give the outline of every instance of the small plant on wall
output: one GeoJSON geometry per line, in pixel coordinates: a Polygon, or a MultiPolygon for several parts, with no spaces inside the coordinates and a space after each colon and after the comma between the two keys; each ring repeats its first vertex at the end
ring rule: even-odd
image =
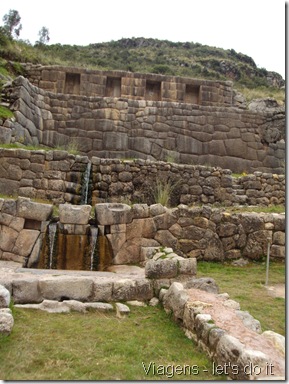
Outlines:
{"type": "Polygon", "coordinates": [[[174,190],[177,186],[178,182],[173,184],[171,181],[167,180],[157,180],[154,189],[153,194],[155,202],[155,203],[159,203],[163,205],[168,207],[170,204],[171,200],[171,196],[174,190]]]}

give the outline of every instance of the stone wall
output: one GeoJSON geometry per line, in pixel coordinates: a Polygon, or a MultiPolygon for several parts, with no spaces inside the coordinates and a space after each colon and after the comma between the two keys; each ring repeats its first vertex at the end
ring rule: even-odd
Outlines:
{"type": "Polygon", "coordinates": [[[214,204],[218,203],[223,205],[244,204],[256,205],[285,204],[285,176],[258,172],[237,178],[232,176],[231,170],[221,168],[178,164],[145,160],[135,160],[103,159],[94,157],[90,160],[85,156],[73,155],[61,150],[47,151],[41,150],[9,149],[1,148],[0,153],[0,190],[2,194],[42,199],[46,199],[56,204],[67,202],[77,204],[88,202],[92,204],[107,202],[127,202],[152,204],[156,202],[155,194],[157,185],[161,189],[167,187],[170,199],[169,203],[173,206],[180,204],[214,204]]]}
{"type": "Polygon", "coordinates": [[[23,64],[25,68],[27,77],[34,85],[47,91],[55,93],[80,95],[83,96],[117,97],[138,100],[167,101],[192,103],[201,105],[232,106],[233,96],[232,83],[229,81],[218,81],[204,80],[181,77],[169,76],[154,74],[145,74],[120,71],[100,71],[81,68],[57,66],[37,66],[29,64],[23,64]]]}
{"type": "Polygon", "coordinates": [[[260,171],[265,172],[284,173],[285,145],[285,111],[268,108],[262,111],[246,110],[236,107],[214,106],[213,102],[210,106],[187,103],[179,103],[167,101],[135,100],[130,98],[96,97],[48,92],[31,84],[26,78],[19,77],[9,86],[5,88],[5,99],[10,103],[16,120],[5,120],[0,127],[0,141],[5,143],[16,142],[36,145],[43,144],[51,147],[76,145],[82,154],[104,158],[138,158],[156,160],[169,160],[184,164],[203,164],[228,168],[237,173],[260,171]]]}
{"type": "Polygon", "coordinates": [[[6,149],[0,148],[0,190],[2,194],[7,195],[20,196],[48,200],[57,204],[65,202],[77,203],[81,203],[83,192],[83,181],[88,161],[88,157],[70,155],[67,151],[46,151],[40,150],[30,151],[23,149],[6,149]]]}
{"type": "Polygon", "coordinates": [[[220,203],[228,206],[234,204],[264,205],[285,203],[285,176],[269,173],[254,172],[254,174],[234,177],[229,169],[196,165],[186,165],[173,163],[138,160],[101,159],[93,157],[91,161],[92,165],[91,186],[93,203],[111,201],[119,201],[144,202],[150,205],[155,202],[155,194],[157,185],[161,189],[168,187],[170,198],[169,202],[173,207],[181,203],[186,204],[202,203],[211,204],[220,203]]]}
{"type": "Polygon", "coordinates": [[[30,257],[37,257],[39,254],[46,227],[52,214],[52,205],[33,202],[25,198],[19,198],[18,200],[10,199],[0,199],[0,260],[9,260],[24,263],[30,257]]]}
{"type": "Polygon", "coordinates": [[[114,264],[144,263],[152,257],[156,247],[164,246],[171,248],[179,255],[200,260],[215,261],[233,260],[243,257],[253,260],[259,260],[266,254],[269,240],[271,257],[281,260],[285,258],[285,214],[271,214],[246,212],[242,213],[231,213],[223,209],[206,206],[200,207],[190,207],[181,204],[177,208],[169,209],[159,204],[149,206],[145,204],[136,204],[131,207],[124,204],[95,204],[97,224],[101,232],[105,234],[112,247],[114,264]]]}
{"type": "MultiPolygon", "coordinates": [[[[111,264],[144,264],[153,257],[156,250],[160,247],[169,247],[179,256],[201,260],[216,261],[233,260],[242,257],[257,261],[267,254],[268,240],[270,244],[270,253],[272,258],[285,260],[285,214],[230,213],[222,209],[207,206],[190,208],[185,205],[181,205],[176,208],[169,209],[159,204],[149,206],[145,204],[136,204],[131,207],[124,204],[95,204],[95,219],[89,219],[90,206],[86,205],[81,206],[63,205],[61,209],[59,221],[65,233],[69,236],[87,234],[88,221],[91,225],[98,227],[99,236],[105,236],[110,245],[111,253],[111,264]]],[[[47,230],[52,213],[52,205],[33,202],[29,199],[20,197],[16,200],[10,199],[0,199],[0,260],[15,260],[30,265],[37,265],[44,244],[44,236],[47,230]]],[[[75,256],[80,260],[82,255],[75,256]]]]}

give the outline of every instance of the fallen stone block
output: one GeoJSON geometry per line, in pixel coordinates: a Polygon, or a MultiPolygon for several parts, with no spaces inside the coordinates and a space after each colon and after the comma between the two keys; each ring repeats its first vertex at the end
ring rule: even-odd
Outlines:
{"type": "Polygon", "coordinates": [[[130,311],[129,307],[124,304],[120,303],[116,303],[116,316],[119,318],[124,318],[128,316],[130,312],[130,311]]]}
{"type": "Polygon", "coordinates": [[[154,297],[149,301],[149,305],[155,307],[159,304],[160,300],[158,298],[154,297]]]}

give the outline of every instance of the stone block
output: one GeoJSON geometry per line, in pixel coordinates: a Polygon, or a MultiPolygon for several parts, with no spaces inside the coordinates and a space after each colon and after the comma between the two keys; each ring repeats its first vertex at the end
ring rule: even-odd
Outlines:
{"type": "Polygon", "coordinates": [[[130,310],[128,306],[122,303],[116,303],[116,316],[119,318],[124,318],[128,316],[130,312],[130,310]]]}
{"type": "Polygon", "coordinates": [[[173,259],[162,259],[158,260],[148,260],[145,266],[145,276],[150,279],[171,278],[175,278],[178,274],[178,261],[173,259]]]}
{"type": "Polygon", "coordinates": [[[131,211],[131,207],[125,204],[117,203],[100,203],[95,205],[95,212],[97,224],[102,225],[107,225],[126,224],[131,222],[132,218],[131,211]]]}
{"type": "Polygon", "coordinates": [[[14,323],[14,319],[11,313],[6,312],[6,311],[4,312],[0,310],[0,335],[4,335],[7,336],[11,333],[14,323]]]}
{"type": "Polygon", "coordinates": [[[34,303],[40,303],[43,299],[43,298],[38,286],[38,280],[34,278],[23,278],[21,279],[15,279],[12,284],[12,291],[13,299],[15,304],[34,303]]]}
{"type": "Polygon", "coordinates": [[[42,297],[46,299],[53,300],[72,299],[82,301],[89,301],[89,299],[92,295],[93,291],[93,282],[91,279],[83,277],[60,277],[58,276],[54,278],[48,278],[44,280],[39,281],[39,287],[42,297]]]}
{"type": "Polygon", "coordinates": [[[91,206],[89,205],[83,205],[79,206],[67,204],[60,204],[59,207],[59,218],[61,223],[64,224],[75,224],[84,225],[88,224],[89,219],[91,210],[91,206]]]}
{"type": "Polygon", "coordinates": [[[98,302],[91,302],[87,303],[83,303],[86,309],[90,310],[94,310],[102,312],[109,312],[113,310],[113,306],[112,305],[108,303],[98,302]]]}
{"type": "Polygon", "coordinates": [[[40,234],[40,231],[36,230],[28,229],[25,229],[21,230],[15,242],[12,252],[16,254],[17,255],[25,257],[29,256],[40,234]]]}
{"type": "Polygon", "coordinates": [[[4,286],[2,285],[0,285],[0,308],[5,308],[9,307],[11,298],[9,290],[4,286]]]}
{"type": "Polygon", "coordinates": [[[285,337],[284,336],[272,331],[268,330],[269,331],[264,331],[262,334],[262,336],[269,340],[273,343],[275,348],[285,357],[286,349],[285,337]]]}
{"type": "Polygon", "coordinates": [[[113,286],[113,300],[116,301],[120,300],[121,301],[139,300],[143,301],[150,300],[154,296],[153,292],[152,283],[150,280],[146,279],[130,280],[132,279],[122,279],[115,282],[113,286]]]}
{"type": "Polygon", "coordinates": [[[278,231],[273,234],[273,244],[279,245],[283,245],[284,247],[285,243],[285,232],[278,231]]]}
{"type": "Polygon", "coordinates": [[[189,298],[188,294],[184,289],[183,285],[182,284],[178,282],[173,282],[167,292],[165,294],[163,298],[163,303],[164,307],[167,312],[172,312],[173,316],[176,320],[182,320],[183,318],[184,313],[185,305],[189,298]]]}
{"type": "Polygon", "coordinates": [[[191,258],[187,259],[183,258],[184,259],[178,259],[178,274],[181,275],[196,275],[197,271],[197,262],[195,258],[191,258]]]}
{"type": "Polygon", "coordinates": [[[112,299],[113,283],[110,281],[94,281],[93,284],[92,292],[91,301],[96,302],[110,302],[112,299]]]}
{"type": "Polygon", "coordinates": [[[18,236],[18,232],[13,229],[3,225],[1,226],[0,237],[0,249],[7,252],[11,252],[13,248],[15,243],[18,236]]]}
{"type": "Polygon", "coordinates": [[[286,250],[285,246],[273,245],[271,247],[270,254],[272,257],[281,258],[285,259],[286,255],[286,250]]]}
{"type": "Polygon", "coordinates": [[[30,219],[40,221],[46,221],[51,217],[53,209],[53,205],[51,204],[45,204],[41,203],[33,202],[28,198],[22,197],[18,197],[17,204],[17,214],[18,216],[26,219],[30,219]]]}

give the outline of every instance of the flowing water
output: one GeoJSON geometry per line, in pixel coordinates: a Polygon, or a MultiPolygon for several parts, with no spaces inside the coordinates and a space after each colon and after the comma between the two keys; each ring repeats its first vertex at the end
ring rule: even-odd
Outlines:
{"type": "Polygon", "coordinates": [[[91,226],[90,228],[91,234],[91,239],[90,244],[91,242],[90,259],[90,270],[94,270],[97,269],[97,260],[95,256],[96,250],[97,241],[98,233],[98,228],[96,227],[91,226]]]}
{"type": "Polygon", "coordinates": [[[83,186],[82,193],[81,204],[88,204],[89,196],[89,189],[91,170],[91,162],[88,162],[87,165],[86,171],[85,171],[83,179],[83,186]]]}
{"type": "Polygon", "coordinates": [[[48,228],[49,238],[49,269],[52,269],[53,263],[53,258],[55,241],[57,228],[57,223],[50,223],[48,228]]]}

